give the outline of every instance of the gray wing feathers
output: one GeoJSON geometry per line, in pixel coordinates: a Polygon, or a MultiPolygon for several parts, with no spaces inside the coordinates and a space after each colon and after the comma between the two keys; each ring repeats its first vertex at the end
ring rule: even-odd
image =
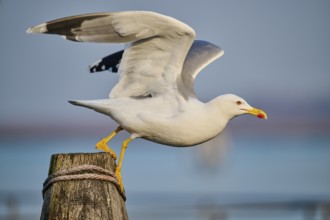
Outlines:
{"type": "Polygon", "coordinates": [[[85,14],[67,17],[58,19],[28,28],[27,33],[57,34],[69,40],[75,41],[86,42],[115,43],[130,43],[138,40],[145,39],[156,36],[171,35],[175,35],[180,34],[180,30],[177,34],[175,31],[166,33],[167,29],[177,25],[186,29],[181,34],[190,34],[194,35],[194,31],[188,26],[179,21],[167,16],[152,12],[144,11],[126,11],[122,12],[109,12],[85,14]]]}
{"type": "Polygon", "coordinates": [[[101,13],[87,14],[58,19],[38,25],[27,30],[28,33],[35,33],[58,34],[69,40],[76,41],[89,42],[130,43],[128,48],[124,51],[119,70],[120,79],[118,83],[112,90],[109,97],[135,97],[161,94],[165,94],[176,89],[176,79],[181,73],[183,63],[195,37],[195,31],[187,25],[173,18],[152,12],[138,11],[126,11],[128,12],[101,13]]]}
{"type": "Polygon", "coordinates": [[[194,82],[196,77],[201,70],[209,64],[215,60],[221,57],[225,52],[219,47],[213,44],[206,41],[199,40],[195,40],[188,53],[183,66],[182,73],[181,78],[182,76],[182,82],[178,82],[180,89],[185,96],[195,97],[194,86],[194,82]]]}
{"type": "Polygon", "coordinates": [[[137,39],[135,35],[129,35],[122,30],[123,33],[120,32],[120,23],[116,19],[119,13],[94,13],[92,14],[86,14],[61,18],[32,27],[27,30],[28,33],[34,33],[55,34],[59,35],[67,39],[72,41],[105,43],[109,42],[114,43],[122,43],[131,42],[137,39]]]}
{"type": "Polygon", "coordinates": [[[223,54],[222,49],[208,42],[202,41],[193,41],[195,37],[195,32],[187,25],[173,18],[152,12],[136,11],[130,11],[126,12],[94,13],[67,17],[48,22],[32,27],[27,30],[28,33],[36,33],[55,34],[60,35],[68,40],[86,42],[130,43],[129,47],[124,51],[119,69],[120,80],[110,93],[110,97],[137,96],[143,96],[151,94],[164,94],[170,90],[177,89],[186,98],[194,95],[194,80],[201,69],[223,54]]]}

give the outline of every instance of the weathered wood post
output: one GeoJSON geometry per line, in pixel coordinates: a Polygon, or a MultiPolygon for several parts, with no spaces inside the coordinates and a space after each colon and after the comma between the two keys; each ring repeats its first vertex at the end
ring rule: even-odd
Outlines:
{"type": "Polygon", "coordinates": [[[78,153],[76,154],[58,154],[52,155],[49,170],[49,176],[45,182],[44,186],[43,195],[44,199],[41,216],[40,220],[62,220],[66,219],[70,220],[81,219],[87,220],[91,219],[96,220],[127,220],[128,218],[125,206],[125,195],[122,195],[116,184],[116,179],[112,176],[115,169],[115,160],[107,153],[78,153]]]}

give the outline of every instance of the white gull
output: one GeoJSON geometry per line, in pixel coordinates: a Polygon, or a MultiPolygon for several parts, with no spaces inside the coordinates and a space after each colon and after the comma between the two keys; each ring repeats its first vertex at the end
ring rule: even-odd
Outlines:
{"type": "Polygon", "coordinates": [[[136,138],[141,138],[167,145],[180,147],[197,145],[215,137],[224,129],[230,119],[236,116],[248,113],[266,119],[267,115],[264,111],[251,107],[244,99],[232,94],[221,95],[206,103],[199,101],[194,93],[194,81],[199,72],[207,65],[223,55],[223,50],[217,46],[208,42],[195,40],[195,32],[191,27],[173,18],[153,12],[139,11],[127,11],[123,12],[95,13],[67,17],[48,22],[29,28],[27,33],[34,33],[57,34],[69,40],[83,42],[118,43],[128,43],[126,49],[101,60],[91,66],[91,71],[101,71],[112,68],[115,73],[119,64],[119,81],[111,91],[108,99],[76,101],[69,101],[73,104],[89,108],[109,116],[119,124],[118,128],[108,136],[96,144],[97,148],[110,153],[116,158],[116,154],[107,145],[108,141],[123,129],[131,133],[130,137],[123,142],[120,156],[116,170],[116,174],[122,189],[121,170],[123,156],[129,142],[136,138]]]}

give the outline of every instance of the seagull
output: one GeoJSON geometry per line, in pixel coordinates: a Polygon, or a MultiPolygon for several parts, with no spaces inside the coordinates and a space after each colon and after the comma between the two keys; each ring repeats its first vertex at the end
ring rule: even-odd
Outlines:
{"type": "Polygon", "coordinates": [[[115,173],[122,191],[124,190],[121,174],[122,163],[125,151],[129,143],[136,138],[140,138],[166,145],[178,147],[184,147],[197,145],[214,138],[221,132],[232,118],[245,114],[250,114],[267,120],[266,112],[251,106],[242,98],[233,94],[221,95],[205,103],[199,100],[195,94],[194,85],[195,78],[203,68],[224,54],[221,48],[209,42],[195,39],[195,31],[188,25],[171,17],[148,11],[125,11],[121,12],[108,12],[84,14],[57,19],[28,28],[27,33],[38,33],[59,35],[68,40],[80,42],[113,43],[126,43],[125,49],[103,58],[89,67],[91,72],[110,70],[119,74],[119,80],[110,93],[108,99],[68,101],[72,104],[88,108],[109,116],[120,125],[108,136],[100,140],[95,146],[99,149],[109,153],[116,159],[117,155],[107,144],[120,130],[125,130],[130,133],[130,137],[123,141],[115,173]]]}

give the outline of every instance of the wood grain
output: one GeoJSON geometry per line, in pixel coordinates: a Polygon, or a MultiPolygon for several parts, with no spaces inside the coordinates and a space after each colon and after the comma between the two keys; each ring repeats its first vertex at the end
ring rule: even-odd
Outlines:
{"type": "MultiPolygon", "coordinates": [[[[86,220],[90,219],[97,220],[127,220],[128,218],[124,200],[115,185],[111,182],[98,180],[85,180],[73,180],[57,182],[51,185],[44,193],[44,201],[40,220],[62,220],[66,219],[70,220],[81,219],[86,220]]],[[[71,168],[81,165],[94,165],[114,172],[115,168],[115,160],[107,153],[79,153],[75,154],[60,154],[52,155],[49,170],[49,175],[61,170],[65,170],[71,168]]]]}

